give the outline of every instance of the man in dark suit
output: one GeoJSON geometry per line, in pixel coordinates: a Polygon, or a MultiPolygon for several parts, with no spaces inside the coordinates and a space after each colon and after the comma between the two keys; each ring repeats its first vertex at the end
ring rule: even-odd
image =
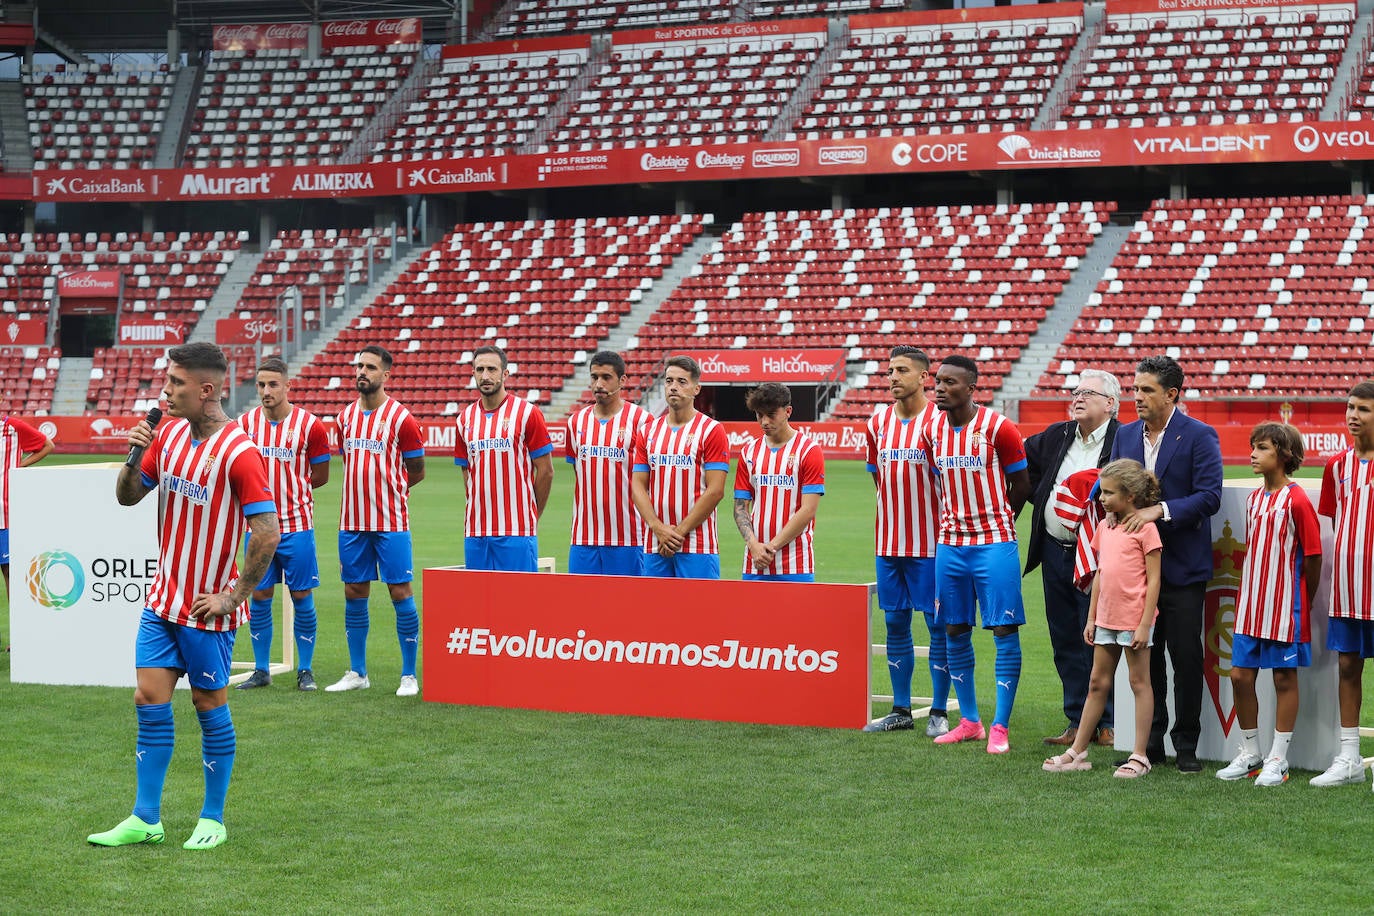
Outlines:
{"type": "MultiPolygon", "coordinates": [[[[1082,370],[1071,404],[1072,419],[1053,425],[1025,440],[1032,491],[1033,514],[1024,575],[1040,566],[1046,618],[1056,667],[1063,689],[1063,711],[1069,723],[1062,734],[1044,739],[1045,744],[1067,746],[1074,743],[1089,684],[1094,650],[1083,638],[1091,598],[1074,586],[1076,531],[1066,526],[1049,508],[1056,485],[1072,474],[1105,465],[1121,422],[1116,419],[1121,388],[1116,376],[1100,370],[1082,370]]],[[[1110,747],[1114,742],[1113,707],[1110,696],[1094,737],[1097,743],[1110,747]]]]}
{"type": "Polygon", "coordinates": [[[1161,584],[1151,660],[1151,677],[1154,696],[1154,718],[1146,751],[1152,763],[1164,761],[1164,735],[1169,723],[1164,649],[1174,671],[1175,719],[1172,734],[1179,772],[1196,773],[1202,769],[1195,754],[1200,734],[1203,681],[1202,617],[1206,587],[1213,574],[1211,517],[1219,510],[1223,479],[1223,467],[1217,431],[1177,409],[1184,386],[1184,374],[1178,363],[1168,356],[1147,357],[1138,364],[1134,382],[1134,398],[1139,420],[1119,428],[1110,457],[1138,460],[1160,480],[1161,504],[1136,511],[1119,520],[1128,532],[1154,521],[1162,541],[1161,584]]]}

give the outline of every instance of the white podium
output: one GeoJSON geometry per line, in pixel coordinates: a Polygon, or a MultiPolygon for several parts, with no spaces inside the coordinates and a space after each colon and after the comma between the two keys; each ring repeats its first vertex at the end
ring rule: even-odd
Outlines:
{"type": "Polygon", "coordinates": [[[18,468],[11,471],[11,681],[21,683],[134,687],[135,683],[134,655],[137,628],[157,567],[158,502],[154,493],[134,507],[119,506],[114,496],[119,464],[104,464],[18,468]]]}
{"type": "MultiPolygon", "coordinates": [[[[1246,546],[1246,499],[1261,480],[1257,478],[1225,481],[1220,510],[1212,519],[1214,575],[1207,589],[1203,615],[1204,676],[1201,735],[1197,752],[1200,758],[1227,762],[1237,753],[1239,738],[1229,677],[1236,598],[1246,546]]],[[[1288,758],[1293,767],[1323,771],[1338,751],[1339,709],[1337,691],[1337,654],[1326,650],[1332,540],[1330,520],[1321,518],[1324,561],[1321,580],[1311,613],[1312,666],[1298,669],[1300,705],[1288,758]]],[[[1134,746],[1134,701],[1123,657],[1115,678],[1115,717],[1116,749],[1128,751],[1134,746]]],[[[1267,755],[1273,736],[1275,699],[1270,672],[1261,670],[1257,678],[1259,741],[1262,755],[1267,755]]],[[[1300,480],[1315,507],[1318,501],[1320,481],[1309,479],[1300,480]]],[[[1170,729],[1174,725],[1172,671],[1169,667],[1170,729]]],[[[1166,751],[1175,753],[1171,740],[1166,734],[1166,751]]],[[[1161,644],[1151,651],[1165,651],[1161,644]]]]}

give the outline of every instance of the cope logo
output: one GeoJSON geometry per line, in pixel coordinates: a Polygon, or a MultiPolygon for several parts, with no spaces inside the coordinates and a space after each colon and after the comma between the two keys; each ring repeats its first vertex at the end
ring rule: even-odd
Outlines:
{"type": "Polygon", "coordinates": [[[80,598],[85,589],[85,572],[81,564],[70,552],[60,551],[46,551],[34,557],[28,568],[26,582],[31,598],[40,606],[57,609],[64,609],[73,606],[80,598]]]}

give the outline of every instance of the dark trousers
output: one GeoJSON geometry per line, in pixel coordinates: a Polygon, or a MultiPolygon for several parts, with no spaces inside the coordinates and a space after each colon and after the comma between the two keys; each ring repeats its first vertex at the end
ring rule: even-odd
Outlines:
{"type": "MultiPolygon", "coordinates": [[[[1078,727],[1089,686],[1094,650],[1083,638],[1091,597],[1073,586],[1075,552],[1072,546],[1065,547],[1042,530],[1041,569],[1045,611],[1055,666],[1063,688],[1063,711],[1071,726],[1078,727]]],[[[1105,728],[1114,726],[1114,709],[1113,698],[1110,692],[1098,728],[1105,728]]]]}
{"type": "Polygon", "coordinates": [[[1176,751],[1196,751],[1200,735],[1203,680],[1202,620],[1206,582],[1178,585],[1163,582],[1161,586],[1150,666],[1154,701],[1154,716],[1149,741],[1150,747],[1162,750],[1164,735],[1169,725],[1165,663],[1165,650],[1173,669],[1174,703],[1174,724],[1171,735],[1176,751]]]}

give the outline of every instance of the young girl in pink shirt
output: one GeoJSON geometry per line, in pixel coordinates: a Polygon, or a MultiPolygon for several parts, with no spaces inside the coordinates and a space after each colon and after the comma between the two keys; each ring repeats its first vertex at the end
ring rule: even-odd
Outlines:
{"type": "Polygon", "coordinates": [[[1116,519],[1136,509],[1157,505],[1160,495],[1157,479],[1138,462],[1122,458],[1105,466],[1099,474],[1099,498],[1108,518],[1095,529],[1092,545],[1099,555],[1099,569],[1094,579],[1084,638],[1095,650],[1089,690],[1083,709],[1076,741],[1068,750],[1043,762],[1045,771],[1059,772],[1091,769],[1086,751],[1102,713],[1123,648],[1126,654],[1130,683],[1135,699],[1135,751],[1113,774],[1119,778],[1137,778],[1152,769],[1146,751],[1153,713],[1153,697],[1149,673],[1151,644],[1160,584],[1161,539],[1153,522],[1131,534],[1116,525],[1116,519]]]}

